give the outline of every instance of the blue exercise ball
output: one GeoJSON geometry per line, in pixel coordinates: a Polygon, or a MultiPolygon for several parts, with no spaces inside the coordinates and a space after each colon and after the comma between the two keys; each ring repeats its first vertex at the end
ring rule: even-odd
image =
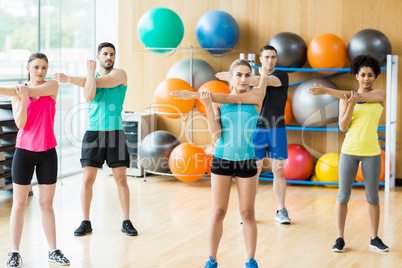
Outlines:
{"type": "Polygon", "coordinates": [[[219,10],[214,10],[208,12],[201,16],[196,25],[195,34],[196,34],[196,38],[201,47],[206,48],[231,48],[228,50],[207,50],[213,54],[222,54],[227,52],[234,47],[237,42],[239,35],[239,27],[235,19],[231,15],[226,12],[219,10]]]}
{"type": "Polygon", "coordinates": [[[170,172],[169,163],[169,156],[172,151],[179,143],[175,136],[170,133],[166,131],[154,131],[147,135],[141,142],[139,150],[140,161],[142,166],[149,171],[160,172],[165,173],[170,172]]]}
{"type": "MultiPolygon", "coordinates": [[[[140,42],[147,48],[175,48],[179,45],[182,40],[184,33],[184,27],[182,21],[178,15],[173,11],[169,9],[165,8],[154,8],[145,12],[141,17],[138,23],[137,28],[137,32],[140,42]]],[[[157,53],[165,53],[170,51],[173,49],[159,50],[161,49],[150,50],[157,53]]]]}
{"type": "Polygon", "coordinates": [[[392,53],[392,47],[390,42],[388,38],[381,32],[377,30],[373,29],[365,29],[355,34],[349,41],[347,50],[349,61],[351,62],[355,56],[362,54],[368,54],[376,58],[383,66],[386,62],[386,55],[392,53]]]}
{"type": "Polygon", "coordinates": [[[298,35],[294,33],[288,32],[283,32],[275,35],[271,37],[267,44],[274,47],[277,51],[277,62],[276,66],[281,67],[299,68],[303,66],[307,59],[307,46],[304,40],[298,35]]]}
{"type": "Polygon", "coordinates": [[[326,94],[317,96],[311,95],[308,91],[309,88],[314,87],[314,84],[321,84],[328,88],[339,89],[332,81],[322,78],[315,78],[305,81],[299,85],[295,91],[292,98],[292,109],[295,120],[303,127],[322,127],[328,124],[338,122],[338,108],[339,100],[332,96],[326,94]]]}
{"type": "Polygon", "coordinates": [[[198,91],[198,90],[203,84],[207,82],[216,80],[215,73],[214,69],[206,61],[197,58],[193,58],[192,65],[193,66],[192,75],[190,77],[190,58],[185,58],[175,63],[170,69],[167,74],[166,78],[179,78],[191,84],[194,91],[198,91]],[[191,77],[193,81],[190,83],[191,77]]]}

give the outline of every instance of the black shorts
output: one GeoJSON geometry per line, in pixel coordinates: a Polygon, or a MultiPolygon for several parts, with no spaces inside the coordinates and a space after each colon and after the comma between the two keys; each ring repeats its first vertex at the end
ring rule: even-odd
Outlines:
{"type": "Polygon", "coordinates": [[[225,175],[246,178],[255,176],[258,172],[255,158],[241,161],[232,161],[215,157],[213,156],[211,168],[211,173],[219,175],[225,175]]]}
{"type": "Polygon", "coordinates": [[[35,167],[38,184],[45,184],[49,185],[53,184],[57,182],[58,162],[57,153],[55,148],[53,148],[43,152],[36,152],[18,148],[16,148],[13,158],[12,167],[12,181],[17,184],[22,185],[30,185],[35,167]]]}
{"type": "Polygon", "coordinates": [[[80,159],[82,167],[88,166],[100,168],[103,164],[105,160],[110,168],[122,167],[124,166],[129,167],[130,162],[129,157],[128,150],[126,142],[126,137],[123,130],[115,130],[111,131],[86,131],[82,142],[81,159],[80,159]]]}

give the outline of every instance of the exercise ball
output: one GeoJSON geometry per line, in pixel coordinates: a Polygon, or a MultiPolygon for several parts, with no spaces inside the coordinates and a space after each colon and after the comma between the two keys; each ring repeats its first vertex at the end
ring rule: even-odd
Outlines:
{"type": "Polygon", "coordinates": [[[239,35],[239,27],[235,19],[231,15],[226,12],[219,10],[214,10],[208,12],[201,16],[196,25],[195,32],[196,37],[197,41],[201,47],[206,48],[230,48],[227,50],[206,50],[213,54],[222,54],[227,52],[234,47],[237,42],[239,35]]]}
{"type": "Polygon", "coordinates": [[[139,149],[139,154],[141,165],[146,169],[150,171],[166,173],[169,172],[169,157],[171,152],[179,143],[175,136],[170,133],[166,131],[154,131],[149,134],[142,139],[139,149]]]}
{"type": "Polygon", "coordinates": [[[376,58],[380,63],[382,65],[386,63],[386,55],[392,53],[392,47],[390,42],[388,38],[381,32],[377,30],[373,29],[365,29],[355,34],[350,40],[348,44],[347,51],[349,61],[352,61],[354,57],[363,54],[368,54],[376,58]]]}
{"type": "Polygon", "coordinates": [[[319,182],[319,181],[316,175],[315,174],[311,176],[310,181],[313,182],[319,182]]]}
{"type": "Polygon", "coordinates": [[[319,182],[338,182],[339,180],[338,173],[339,159],[340,155],[337,153],[327,153],[323,155],[318,159],[318,160],[315,167],[315,173],[319,182]]]}
{"type": "MultiPolygon", "coordinates": [[[[343,68],[347,60],[347,49],[345,43],[338,36],[331,34],[321,34],[312,39],[308,46],[307,51],[307,57],[310,64],[312,68],[326,69],[329,68],[343,68]]],[[[321,72],[324,73],[332,73],[330,72],[321,72]]]]}
{"type": "Polygon", "coordinates": [[[192,65],[192,75],[190,75],[190,58],[186,58],[179,61],[174,64],[169,70],[167,74],[166,78],[179,78],[185,81],[191,85],[190,80],[192,77],[192,86],[194,91],[198,91],[199,88],[205,83],[209,81],[216,80],[215,73],[214,69],[206,61],[197,58],[193,58],[192,65]]]}
{"type": "Polygon", "coordinates": [[[164,113],[171,113],[169,114],[162,114],[169,118],[180,118],[183,114],[187,114],[193,109],[194,105],[194,100],[175,99],[175,96],[170,95],[171,91],[183,90],[187,90],[193,92],[192,87],[185,81],[181,79],[175,78],[170,78],[161,82],[157,87],[154,94],[154,99],[157,108],[159,112],[164,113]]]}
{"type": "Polygon", "coordinates": [[[292,108],[292,103],[289,97],[288,96],[285,107],[285,111],[284,115],[285,125],[287,125],[292,118],[293,117],[292,108]]]}
{"type": "MultiPolygon", "coordinates": [[[[204,84],[200,87],[198,91],[208,91],[212,93],[219,93],[230,94],[231,92],[227,84],[224,83],[220,81],[211,81],[204,84]]],[[[206,117],[206,110],[204,104],[203,105],[199,99],[196,99],[195,102],[198,110],[201,114],[205,114],[206,117]]]]}
{"type": "Polygon", "coordinates": [[[214,149],[214,144],[212,144],[207,147],[206,147],[204,151],[205,151],[206,161],[206,173],[211,174],[211,167],[213,155],[214,149]]]}
{"type": "MultiPolygon", "coordinates": [[[[384,182],[385,180],[385,152],[382,148],[381,151],[381,167],[380,182],[384,182]]],[[[364,179],[361,167],[361,163],[360,161],[357,173],[356,178],[355,177],[356,182],[364,182],[364,179]]]]}
{"type": "MultiPolygon", "coordinates": [[[[165,8],[157,7],[159,8],[154,8],[147,11],[143,14],[138,22],[137,29],[137,33],[140,41],[144,46],[146,48],[175,48],[179,45],[182,40],[184,33],[184,27],[182,22],[179,16],[173,11],[169,9],[165,8]]],[[[158,53],[165,53],[173,49],[169,49],[163,50],[156,49],[151,51],[158,53]]]]}
{"type": "Polygon", "coordinates": [[[298,68],[302,67],[305,63],[307,59],[307,46],[304,40],[298,35],[294,33],[288,32],[281,32],[271,37],[267,44],[274,47],[277,51],[277,62],[276,66],[281,67],[285,67],[298,68]]]}
{"type": "Polygon", "coordinates": [[[197,145],[193,143],[184,143],[177,146],[171,153],[169,159],[169,165],[170,169],[177,179],[186,182],[192,182],[197,180],[201,178],[206,171],[206,164],[205,166],[206,158],[205,153],[203,149],[197,145]]]}
{"type": "Polygon", "coordinates": [[[287,149],[288,147],[288,157],[285,162],[284,170],[284,174],[286,179],[295,180],[305,180],[309,178],[312,172],[314,167],[314,163],[312,155],[302,146],[297,144],[288,144],[287,149]]]}
{"type": "Polygon", "coordinates": [[[326,95],[313,96],[308,91],[309,87],[314,87],[314,84],[321,84],[328,88],[338,89],[336,85],[327,79],[321,78],[315,78],[306,81],[299,85],[295,91],[292,98],[292,106],[293,116],[300,125],[304,127],[321,127],[331,123],[336,123],[338,119],[338,99],[332,96],[325,94],[326,95]]]}

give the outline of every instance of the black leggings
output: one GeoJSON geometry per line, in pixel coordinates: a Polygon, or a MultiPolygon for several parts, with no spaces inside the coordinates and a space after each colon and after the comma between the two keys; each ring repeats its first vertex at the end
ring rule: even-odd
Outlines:
{"type": "Polygon", "coordinates": [[[35,167],[36,167],[36,173],[38,184],[53,184],[57,182],[57,177],[58,165],[57,154],[55,148],[53,148],[43,152],[39,152],[29,151],[24,149],[16,148],[13,159],[12,166],[12,179],[14,183],[21,185],[30,185],[35,167]]]}

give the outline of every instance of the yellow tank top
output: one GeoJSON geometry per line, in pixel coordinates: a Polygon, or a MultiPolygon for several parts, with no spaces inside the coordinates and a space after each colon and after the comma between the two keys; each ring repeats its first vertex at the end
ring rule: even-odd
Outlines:
{"type": "Polygon", "coordinates": [[[364,103],[362,104],[356,104],[354,110],[349,128],[345,136],[341,151],[345,154],[351,155],[364,156],[370,156],[379,155],[381,152],[378,140],[378,135],[377,131],[379,122],[383,109],[383,107],[378,103],[364,103]]]}

